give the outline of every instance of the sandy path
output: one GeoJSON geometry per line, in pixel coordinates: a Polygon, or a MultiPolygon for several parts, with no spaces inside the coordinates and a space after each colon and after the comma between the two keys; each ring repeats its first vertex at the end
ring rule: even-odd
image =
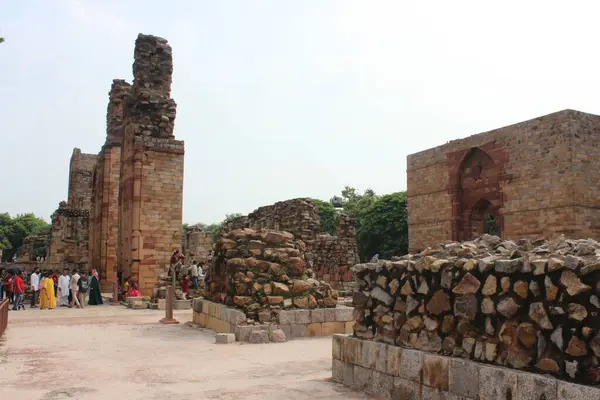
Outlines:
{"type": "MultiPolygon", "coordinates": [[[[331,338],[298,340],[280,344],[253,345],[245,344],[215,345],[213,331],[190,328],[184,325],[166,326],[156,323],[163,315],[161,311],[143,310],[129,310],[122,307],[101,306],[83,309],[59,309],[50,311],[28,310],[9,314],[9,329],[0,343],[0,399],[31,399],[208,399],[214,400],[247,399],[299,400],[304,399],[366,399],[371,398],[331,382],[331,338]]],[[[191,319],[191,311],[177,311],[175,317],[183,323],[191,319]]]]}

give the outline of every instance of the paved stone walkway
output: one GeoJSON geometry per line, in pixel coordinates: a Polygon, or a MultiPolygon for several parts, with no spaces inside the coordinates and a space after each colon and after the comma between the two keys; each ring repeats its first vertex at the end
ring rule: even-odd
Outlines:
{"type": "MultiPolygon", "coordinates": [[[[156,323],[164,315],[162,311],[146,310],[129,310],[123,307],[100,306],[83,309],[58,309],[50,311],[29,310],[9,314],[9,329],[0,343],[0,399],[106,399],[110,398],[145,399],[209,399],[213,400],[256,399],[290,400],[311,399],[369,399],[372,398],[352,391],[331,381],[331,338],[305,339],[279,344],[252,345],[244,344],[215,345],[213,331],[195,329],[184,325],[166,326],[156,323]]],[[[191,321],[191,311],[176,311],[175,316],[181,322],[191,321]]]]}

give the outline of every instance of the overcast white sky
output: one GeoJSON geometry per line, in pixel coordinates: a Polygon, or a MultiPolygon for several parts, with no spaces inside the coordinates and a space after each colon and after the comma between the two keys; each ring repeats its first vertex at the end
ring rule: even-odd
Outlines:
{"type": "Polygon", "coordinates": [[[226,213],[247,213],[260,206],[291,198],[307,196],[328,199],[347,185],[383,193],[406,190],[406,155],[456,139],[567,108],[600,114],[599,3],[592,1],[478,1],[276,0],[104,1],[66,0],[0,0],[0,33],[7,41],[0,45],[0,119],[1,179],[0,212],[18,213],[33,212],[47,219],[67,193],[69,159],[75,146],[87,153],[97,153],[105,139],[107,95],[113,78],[132,79],[133,44],[139,32],[165,37],[173,47],[175,67],[172,96],[179,105],[174,135],[185,142],[184,222],[219,222],[226,213]]]}

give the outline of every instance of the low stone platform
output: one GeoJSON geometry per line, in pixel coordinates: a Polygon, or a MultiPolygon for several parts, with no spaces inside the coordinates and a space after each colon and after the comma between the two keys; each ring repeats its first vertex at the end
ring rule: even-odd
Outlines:
{"type": "Polygon", "coordinates": [[[260,330],[268,332],[269,337],[272,337],[272,332],[276,330],[282,330],[288,340],[307,337],[330,336],[337,333],[351,333],[354,324],[353,317],[353,308],[343,306],[335,308],[330,308],[306,310],[302,309],[292,310],[281,310],[277,316],[277,322],[249,324],[243,311],[201,298],[193,299],[193,323],[206,328],[212,329],[219,333],[235,333],[237,341],[248,342],[254,331],[260,330]]]}
{"type": "Polygon", "coordinates": [[[332,372],[333,380],[353,389],[362,391],[385,399],[418,400],[424,399],[455,400],[585,400],[600,399],[600,388],[585,386],[557,379],[551,376],[536,374],[475,362],[467,359],[446,357],[417,350],[409,349],[378,342],[364,340],[344,335],[335,335],[333,339],[332,354],[332,372]]]}

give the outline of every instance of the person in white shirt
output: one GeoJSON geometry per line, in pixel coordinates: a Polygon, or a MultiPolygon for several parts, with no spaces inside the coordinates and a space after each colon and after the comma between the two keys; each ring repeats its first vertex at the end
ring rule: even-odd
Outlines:
{"type": "Polygon", "coordinates": [[[69,298],[69,291],[70,281],[69,277],[67,273],[67,269],[64,269],[63,274],[59,277],[58,284],[58,290],[59,306],[69,306],[68,296],[69,298]]]}
{"type": "Polygon", "coordinates": [[[75,269],[73,274],[70,280],[70,288],[72,301],[70,305],[70,307],[74,305],[75,305],[79,308],[83,308],[82,307],[79,301],[79,293],[78,295],[79,287],[79,282],[80,276],[77,269],[75,269]]]}
{"type": "Polygon", "coordinates": [[[192,265],[191,265],[190,269],[192,280],[193,287],[194,289],[198,289],[199,280],[199,276],[198,267],[196,263],[196,261],[192,261],[192,265]]]}
{"type": "Polygon", "coordinates": [[[39,298],[40,282],[40,276],[39,267],[36,267],[30,277],[31,297],[31,308],[37,308],[37,302],[39,298]]]}

